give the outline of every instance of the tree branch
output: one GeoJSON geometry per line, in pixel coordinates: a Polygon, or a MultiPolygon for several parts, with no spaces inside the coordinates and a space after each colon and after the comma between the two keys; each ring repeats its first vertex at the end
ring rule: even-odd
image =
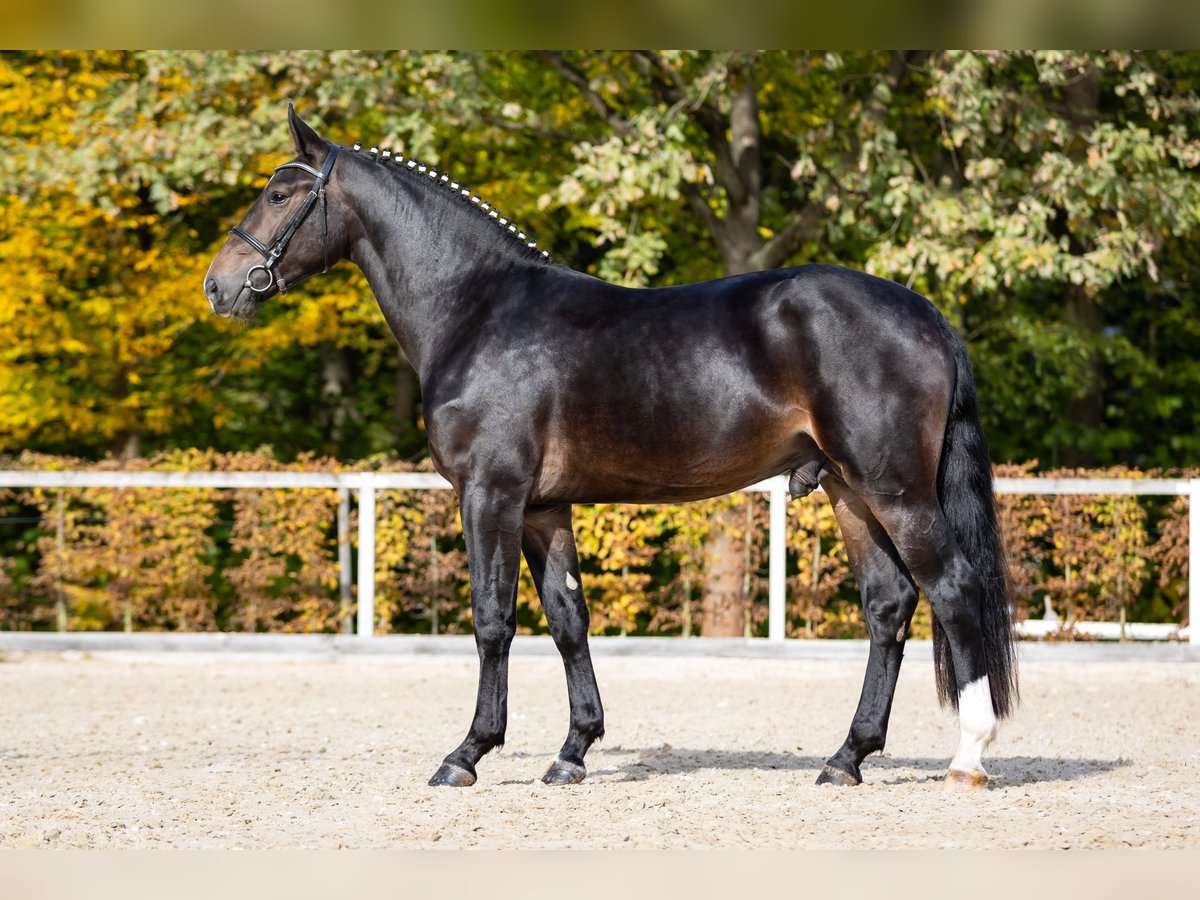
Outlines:
{"type": "Polygon", "coordinates": [[[647,64],[651,80],[651,86],[661,99],[672,105],[685,105],[712,140],[724,142],[725,138],[726,123],[718,107],[709,100],[694,99],[689,96],[687,86],[679,75],[660,54],[647,51],[634,51],[633,56],[647,64]]]}
{"type": "Polygon", "coordinates": [[[687,106],[693,119],[707,136],[714,158],[714,165],[718,181],[732,197],[740,190],[738,173],[726,134],[727,124],[719,109],[710,102],[705,101],[698,104],[691,102],[684,84],[678,75],[659,54],[643,51],[634,51],[633,56],[645,65],[651,92],[661,101],[671,106],[687,106]]]}
{"type": "Polygon", "coordinates": [[[593,90],[586,75],[566,62],[559,51],[537,51],[536,55],[544,61],[558,74],[577,88],[592,108],[613,130],[622,135],[628,134],[630,128],[629,124],[611,108],[599,94],[593,90]]]}
{"type": "Polygon", "coordinates": [[[883,76],[883,83],[887,88],[886,96],[878,87],[871,94],[864,106],[864,116],[878,122],[886,115],[896,91],[904,82],[913,68],[922,64],[930,55],[930,51],[908,51],[898,50],[893,53],[887,69],[883,76]]]}
{"type": "Polygon", "coordinates": [[[480,120],[489,125],[505,130],[549,138],[567,143],[577,144],[584,140],[580,136],[560,129],[549,128],[539,124],[504,119],[488,113],[480,113],[480,120]]]}
{"type": "Polygon", "coordinates": [[[792,217],[787,224],[751,256],[751,263],[755,269],[775,268],[783,264],[805,244],[813,240],[819,232],[819,227],[825,215],[820,206],[810,203],[792,217]]]}
{"type": "Polygon", "coordinates": [[[724,244],[727,238],[725,224],[716,214],[711,207],[699,186],[691,182],[683,182],[680,186],[681,191],[695,214],[708,230],[718,248],[724,256],[725,251],[724,244]]]}
{"type": "Polygon", "coordinates": [[[739,86],[733,97],[730,118],[730,152],[736,175],[734,190],[730,190],[730,203],[734,206],[753,206],[752,215],[757,220],[757,203],[761,186],[760,142],[761,138],[756,84],[746,82],[739,86]]]}

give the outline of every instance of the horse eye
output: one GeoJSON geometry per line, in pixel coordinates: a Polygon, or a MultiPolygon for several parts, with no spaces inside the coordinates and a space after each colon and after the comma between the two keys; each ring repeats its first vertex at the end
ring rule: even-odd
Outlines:
{"type": "Polygon", "coordinates": [[[269,202],[273,204],[280,204],[284,202],[288,199],[286,195],[277,191],[271,193],[269,197],[269,202]]]}

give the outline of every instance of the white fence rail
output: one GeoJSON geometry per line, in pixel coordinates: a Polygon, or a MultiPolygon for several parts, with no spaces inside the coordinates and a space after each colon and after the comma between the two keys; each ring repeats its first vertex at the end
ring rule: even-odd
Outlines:
{"type": "MultiPolygon", "coordinates": [[[[370,637],[374,630],[375,510],[376,492],[391,489],[450,489],[450,484],[438,474],[426,473],[347,472],[343,473],[277,472],[168,472],[24,471],[0,470],[0,488],[166,487],[335,489],[339,490],[339,555],[342,590],[348,591],[351,575],[347,540],[349,491],[358,491],[358,591],[357,636],[370,637]]],[[[998,478],[994,486],[999,494],[1038,495],[1180,495],[1189,496],[1189,623],[1200,606],[1200,491],[1200,479],[1026,479],[998,478]]],[[[785,638],[786,582],[786,528],[787,476],[780,476],[752,485],[745,490],[769,494],[768,572],[768,640],[779,641],[785,638]]],[[[1189,627],[1189,642],[1200,645],[1200,629],[1189,627]]]]}

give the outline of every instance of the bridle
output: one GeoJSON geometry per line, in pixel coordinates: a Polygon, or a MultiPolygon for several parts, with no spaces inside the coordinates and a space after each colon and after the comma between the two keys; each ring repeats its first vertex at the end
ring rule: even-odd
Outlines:
{"type": "Polygon", "coordinates": [[[275,168],[272,175],[284,169],[293,168],[299,169],[312,175],[315,181],[303,203],[291,217],[269,247],[238,225],[231,228],[230,233],[242,239],[262,255],[266,261],[249,269],[246,275],[245,286],[256,293],[266,292],[275,284],[282,295],[287,293],[287,286],[281,275],[274,270],[296,231],[319,200],[321,207],[321,229],[324,266],[321,273],[328,272],[326,186],[340,148],[338,144],[332,144],[320,171],[302,162],[289,162],[275,168]],[[266,276],[266,281],[259,286],[254,283],[253,273],[262,270],[266,276]]]}

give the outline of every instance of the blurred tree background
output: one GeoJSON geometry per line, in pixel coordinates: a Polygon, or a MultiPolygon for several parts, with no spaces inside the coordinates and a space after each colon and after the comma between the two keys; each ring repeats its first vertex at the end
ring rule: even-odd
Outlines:
{"type": "MultiPolygon", "coordinates": [[[[418,385],[358,272],[348,265],[270,302],[250,329],[214,318],[200,290],[207,262],[278,163],[290,157],[286,103],[332,140],[395,148],[447,171],[501,208],[564,264],[633,286],[676,284],[772,266],[833,261],[903,282],[933,299],[966,338],[979,381],[984,424],[996,463],[1174,468],[1200,465],[1200,304],[1195,246],[1200,220],[1200,53],[1121,52],[483,52],[461,53],[277,51],[258,53],[140,51],[136,52],[5,52],[0,61],[0,452],[136,459],[193,448],[263,452],[286,462],[308,452],[349,462],[383,454],[407,464],[426,456],[418,385]]],[[[756,512],[737,500],[711,510],[723,525],[698,539],[702,617],[709,627],[735,634],[753,623],[744,603],[754,561],[738,538],[756,512]]]]}

